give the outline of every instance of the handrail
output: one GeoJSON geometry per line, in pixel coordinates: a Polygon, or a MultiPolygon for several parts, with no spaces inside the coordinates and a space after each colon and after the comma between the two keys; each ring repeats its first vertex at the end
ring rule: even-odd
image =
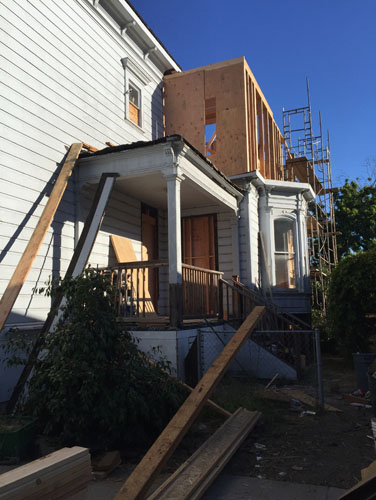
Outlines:
{"type": "MultiPolygon", "coordinates": [[[[266,307],[267,313],[264,317],[263,322],[267,322],[269,320],[273,321],[276,324],[280,323],[284,328],[282,329],[290,330],[292,322],[290,321],[281,314],[278,313],[274,304],[272,303],[267,304],[263,304],[266,307]]],[[[248,300],[253,305],[261,305],[256,301],[260,301],[261,297],[252,290],[250,294],[248,289],[243,289],[235,284],[232,284],[223,279],[220,279],[220,283],[225,285],[228,289],[232,290],[233,294],[235,293],[242,297],[248,300]]],[[[229,301],[227,296],[227,306],[229,301]]],[[[236,318],[240,320],[245,318],[236,318]]],[[[234,303],[233,306],[234,309],[234,303]]]]}
{"type": "Polygon", "coordinates": [[[142,261],[122,262],[118,263],[115,265],[102,268],[99,269],[102,270],[113,270],[121,268],[133,269],[140,268],[147,268],[152,267],[154,268],[159,267],[168,266],[168,260],[151,260],[147,261],[142,261]]]}
{"type": "Polygon", "coordinates": [[[206,273],[221,275],[221,276],[225,273],[218,271],[199,267],[190,265],[183,263],[182,266],[183,268],[190,269],[203,272],[208,272],[206,273]]]}
{"type": "Polygon", "coordinates": [[[260,305],[265,305],[269,309],[273,309],[275,314],[285,318],[288,321],[296,326],[300,325],[303,329],[307,329],[311,330],[311,325],[310,325],[294,315],[290,313],[282,311],[278,305],[264,297],[256,291],[250,289],[245,285],[239,281],[233,280],[234,285],[248,294],[254,298],[254,299],[259,301],[260,305]]]}

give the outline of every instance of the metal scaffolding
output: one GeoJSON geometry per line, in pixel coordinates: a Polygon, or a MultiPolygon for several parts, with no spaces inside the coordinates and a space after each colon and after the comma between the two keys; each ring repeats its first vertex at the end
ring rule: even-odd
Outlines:
{"type": "Polygon", "coordinates": [[[332,184],[329,132],[325,142],[322,132],[321,114],[319,112],[319,123],[320,133],[317,137],[313,132],[309,86],[307,78],[307,106],[283,111],[283,131],[285,142],[285,180],[307,182],[311,185],[316,195],[316,201],[311,204],[307,221],[308,242],[310,255],[312,292],[313,306],[320,309],[325,316],[326,310],[326,301],[327,278],[338,260],[337,250],[334,203],[334,194],[336,190],[332,184]]]}

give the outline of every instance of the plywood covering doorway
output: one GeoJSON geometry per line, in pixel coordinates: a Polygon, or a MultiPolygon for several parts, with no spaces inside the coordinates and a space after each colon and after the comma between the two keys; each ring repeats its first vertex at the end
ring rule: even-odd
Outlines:
{"type": "MultiPolygon", "coordinates": [[[[158,260],[158,210],[145,204],[142,204],[141,211],[141,233],[142,247],[141,260],[143,261],[158,260]]],[[[145,271],[145,274],[146,287],[150,294],[150,298],[156,313],[158,310],[158,269],[149,269],[145,271]]]]}
{"type": "Polygon", "coordinates": [[[200,216],[186,217],[182,218],[183,224],[183,262],[189,265],[206,269],[217,270],[217,245],[216,216],[214,214],[200,216]]]}

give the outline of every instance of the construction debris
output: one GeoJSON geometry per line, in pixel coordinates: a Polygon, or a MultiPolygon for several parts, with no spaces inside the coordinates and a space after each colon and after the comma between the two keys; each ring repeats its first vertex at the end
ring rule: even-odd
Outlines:
{"type": "Polygon", "coordinates": [[[103,480],[114,470],[121,464],[121,459],[119,451],[110,451],[112,452],[107,452],[98,459],[97,460],[93,460],[92,464],[93,468],[93,474],[96,480],[103,480]]]}
{"type": "Polygon", "coordinates": [[[150,496],[147,500],[171,500],[175,499],[184,500],[192,500],[200,498],[204,493],[236,451],[260,418],[261,414],[258,412],[251,412],[243,408],[239,408],[189,459],[150,496]]]}
{"type": "MultiPolygon", "coordinates": [[[[281,388],[273,390],[265,390],[262,392],[262,396],[269,399],[280,401],[291,402],[292,400],[298,405],[302,403],[314,408],[319,406],[318,400],[306,394],[299,390],[295,389],[286,388],[282,389],[281,388]]],[[[328,404],[324,404],[324,409],[328,411],[341,412],[341,410],[328,404]]]]}

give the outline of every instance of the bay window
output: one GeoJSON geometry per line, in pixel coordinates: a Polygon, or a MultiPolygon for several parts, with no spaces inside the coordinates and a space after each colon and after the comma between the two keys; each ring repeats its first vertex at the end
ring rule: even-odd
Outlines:
{"type": "Polygon", "coordinates": [[[295,266],[294,230],[294,221],[286,218],[274,220],[274,233],[275,251],[274,255],[275,263],[275,284],[277,288],[291,289],[296,287],[295,266]]]}

